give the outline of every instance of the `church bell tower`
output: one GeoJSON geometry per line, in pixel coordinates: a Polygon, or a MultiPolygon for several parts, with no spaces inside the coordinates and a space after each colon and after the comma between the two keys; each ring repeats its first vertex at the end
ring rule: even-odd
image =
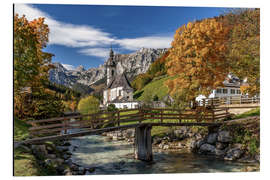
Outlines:
{"type": "Polygon", "coordinates": [[[107,78],[107,83],[106,83],[108,87],[109,84],[112,80],[116,73],[116,64],[114,60],[114,53],[112,49],[112,47],[111,47],[109,56],[110,56],[106,64],[107,78]]]}

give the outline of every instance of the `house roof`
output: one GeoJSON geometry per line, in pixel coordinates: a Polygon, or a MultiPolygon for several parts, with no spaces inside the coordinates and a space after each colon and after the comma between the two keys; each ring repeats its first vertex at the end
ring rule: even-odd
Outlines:
{"type": "Polygon", "coordinates": [[[241,81],[238,77],[231,73],[229,73],[223,82],[224,87],[231,87],[240,88],[241,82],[241,81]]]}
{"type": "Polygon", "coordinates": [[[109,84],[108,83],[107,89],[110,89],[119,87],[123,87],[123,89],[134,89],[131,86],[131,85],[128,79],[127,78],[125,73],[120,74],[122,75],[118,75],[114,76],[114,77],[109,84]]]}

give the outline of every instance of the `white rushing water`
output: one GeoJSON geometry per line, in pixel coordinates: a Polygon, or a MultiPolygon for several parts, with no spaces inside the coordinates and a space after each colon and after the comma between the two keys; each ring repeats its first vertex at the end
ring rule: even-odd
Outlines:
{"type": "Polygon", "coordinates": [[[84,167],[95,167],[96,171],[92,174],[140,174],[163,173],[187,173],[210,172],[240,172],[244,167],[254,165],[254,164],[231,162],[220,160],[213,157],[196,155],[192,153],[182,151],[174,152],[162,152],[154,151],[153,158],[154,156],[154,161],[149,163],[133,159],[134,148],[133,146],[123,141],[108,141],[108,138],[102,136],[94,135],[92,136],[87,136],[75,138],[70,141],[72,145],[70,148],[72,153],[72,161],[77,164],[84,167]],[[73,152],[74,146],[78,146],[73,152]]]}

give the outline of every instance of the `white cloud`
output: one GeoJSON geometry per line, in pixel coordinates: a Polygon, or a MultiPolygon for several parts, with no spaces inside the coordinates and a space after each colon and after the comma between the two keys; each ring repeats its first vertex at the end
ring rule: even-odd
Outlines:
{"type": "Polygon", "coordinates": [[[75,70],[75,67],[73,65],[67,64],[62,64],[64,67],[65,68],[68,70],[75,70]]]}
{"type": "Polygon", "coordinates": [[[120,39],[115,41],[118,42],[122,48],[128,49],[131,50],[136,50],[143,47],[146,48],[166,48],[170,47],[170,44],[172,40],[172,37],[168,37],[151,36],[147,37],[142,37],[131,39],[125,38],[127,39],[120,39]]]}
{"type": "Polygon", "coordinates": [[[54,44],[61,45],[69,47],[81,47],[92,46],[109,45],[113,40],[114,39],[109,37],[112,36],[108,33],[104,32],[99,29],[90,26],[84,25],[76,25],[70,24],[55,20],[52,17],[36,8],[31,5],[23,4],[16,4],[15,7],[15,13],[17,13],[21,15],[25,14],[28,20],[32,20],[39,17],[45,17],[45,23],[48,24],[50,30],[49,39],[49,44],[54,44]]]}
{"type": "Polygon", "coordinates": [[[109,53],[109,49],[107,48],[87,48],[79,50],[79,53],[81,53],[85,55],[92,56],[94,56],[104,58],[108,57],[109,53]]]}
{"type": "Polygon", "coordinates": [[[31,5],[27,4],[15,4],[15,13],[18,13],[21,17],[24,13],[29,21],[39,17],[45,17],[45,23],[48,24],[50,30],[49,37],[49,44],[53,44],[60,45],[68,47],[72,47],[81,48],[78,52],[89,56],[95,56],[99,57],[104,58],[108,57],[109,53],[109,49],[105,49],[105,47],[112,43],[116,45],[119,45],[121,49],[132,50],[137,50],[142,47],[149,48],[166,48],[170,47],[170,42],[172,41],[172,37],[160,36],[153,36],[133,38],[129,38],[121,39],[113,38],[111,34],[103,31],[97,28],[92,27],[87,25],[75,25],[58,21],[46,13],[31,5]]]}

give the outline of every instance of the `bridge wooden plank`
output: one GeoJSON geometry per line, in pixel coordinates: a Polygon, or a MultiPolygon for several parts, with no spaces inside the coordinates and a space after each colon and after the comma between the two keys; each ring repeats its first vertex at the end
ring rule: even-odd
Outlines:
{"type": "Polygon", "coordinates": [[[104,132],[115,131],[121,129],[127,129],[134,128],[140,125],[138,124],[134,124],[130,125],[126,125],[114,127],[110,127],[101,129],[87,130],[80,132],[69,134],[57,135],[42,137],[35,138],[22,141],[18,142],[15,141],[14,143],[28,144],[39,143],[46,141],[51,141],[61,139],[68,139],[73,137],[77,137],[89,135],[93,135],[100,134],[104,132]]]}

